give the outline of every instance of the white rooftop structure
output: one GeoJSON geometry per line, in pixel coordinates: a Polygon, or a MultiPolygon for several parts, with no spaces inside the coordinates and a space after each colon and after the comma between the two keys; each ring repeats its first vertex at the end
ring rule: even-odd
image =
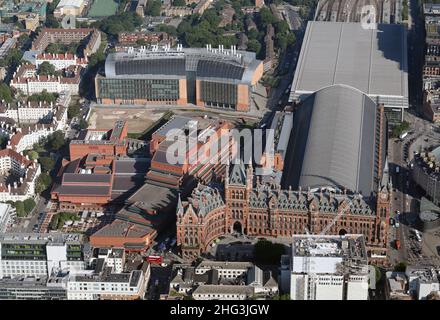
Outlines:
{"type": "Polygon", "coordinates": [[[326,87],[337,84],[344,84],[355,88],[370,96],[377,103],[383,103],[385,107],[396,108],[408,108],[408,76],[406,31],[402,25],[394,24],[378,24],[376,29],[364,29],[360,23],[310,21],[308,24],[300,54],[297,68],[291,88],[290,101],[301,101],[314,92],[326,87]]]}
{"type": "Polygon", "coordinates": [[[344,236],[324,235],[297,235],[293,236],[290,287],[290,295],[292,300],[366,300],[368,297],[368,267],[367,254],[363,235],[353,235],[349,234],[344,236]]]}

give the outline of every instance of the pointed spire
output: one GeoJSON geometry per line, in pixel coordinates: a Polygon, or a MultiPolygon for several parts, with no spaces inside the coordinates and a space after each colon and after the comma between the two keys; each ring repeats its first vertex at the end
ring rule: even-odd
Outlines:
{"type": "Polygon", "coordinates": [[[178,197],[177,212],[177,214],[182,214],[183,212],[183,207],[180,195],[180,193],[179,191],[178,197]]]}

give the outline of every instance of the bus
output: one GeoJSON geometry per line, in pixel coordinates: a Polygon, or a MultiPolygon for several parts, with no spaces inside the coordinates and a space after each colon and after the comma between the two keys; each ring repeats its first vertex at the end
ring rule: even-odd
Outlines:
{"type": "Polygon", "coordinates": [[[146,259],[146,261],[152,264],[162,264],[163,260],[162,256],[148,256],[146,259]]]}

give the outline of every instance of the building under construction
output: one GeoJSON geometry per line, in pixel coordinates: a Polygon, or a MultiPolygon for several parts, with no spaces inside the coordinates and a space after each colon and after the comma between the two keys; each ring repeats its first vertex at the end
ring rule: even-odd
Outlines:
{"type": "Polygon", "coordinates": [[[320,0],[315,13],[315,21],[322,21],[345,22],[361,22],[373,18],[372,23],[397,23],[401,22],[402,0],[320,0]]]}
{"type": "Polygon", "coordinates": [[[363,235],[348,234],[343,236],[321,235],[293,235],[290,275],[290,296],[292,300],[368,300],[368,263],[366,247],[363,235]]]}

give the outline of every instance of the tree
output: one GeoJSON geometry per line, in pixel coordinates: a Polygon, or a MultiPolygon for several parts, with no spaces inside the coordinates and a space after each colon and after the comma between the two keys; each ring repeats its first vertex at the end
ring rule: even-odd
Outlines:
{"type": "Polygon", "coordinates": [[[262,8],[261,8],[258,14],[259,29],[265,29],[267,26],[268,25],[276,22],[277,21],[276,17],[272,14],[269,8],[265,7],[264,7],[262,8]]]}
{"type": "Polygon", "coordinates": [[[37,179],[36,184],[35,191],[36,193],[40,194],[48,188],[52,182],[50,175],[44,172],[42,173],[41,173],[37,179]]]}
{"type": "Polygon", "coordinates": [[[253,40],[249,40],[247,44],[247,49],[254,52],[258,55],[261,49],[261,45],[257,40],[251,39],[253,40]]]}
{"type": "Polygon", "coordinates": [[[27,152],[27,154],[30,160],[33,160],[38,159],[39,155],[37,154],[39,153],[33,150],[31,150],[27,152]]]}
{"type": "Polygon", "coordinates": [[[160,32],[165,32],[172,36],[177,36],[177,30],[174,26],[163,24],[159,24],[159,25],[155,27],[155,31],[160,32]]]}
{"type": "Polygon", "coordinates": [[[60,28],[60,24],[56,18],[51,14],[47,15],[46,14],[46,19],[45,23],[46,27],[51,28],[60,28]]]}
{"type": "Polygon", "coordinates": [[[55,132],[49,137],[49,145],[51,150],[55,150],[55,151],[59,150],[64,144],[65,142],[64,133],[61,131],[59,130],[55,132]]]}
{"type": "Polygon", "coordinates": [[[4,83],[1,83],[0,86],[0,100],[3,100],[8,103],[12,102],[13,98],[12,97],[12,93],[10,87],[4,83]]]}
{"type": "Polygon", "coordinates": [[[28,97],[28,101],[40,102],[56,102],[57,97],[58,99],[58,94],[53,93],[49,93],[45,88],[41,93],[35,93],[28,97]]]}
{"type": "Polygon", "coordinates": [[[53,214],[50,224],[50,229],[52,230],[56,230],[58,226],[59,218],[59,214],[55,214],[54,216],[53,214]]]}
{"type": "Polygon", "coordinates": [[[16,213],[18,217],[25,217],[26,215],[26,213],[24,207],[24,203],[21,201],[16,201],[14,204],[15,210],[16,208],[16,213]]]}
{"type": "Polygon", "coordinates": [[[80,105],[77,103],[69,105],[67,113],[68,114],[68,118],[71,119],[78,116],[80,114],[81,110],[80,105]]]}
{"type": "Polygon", "coordinates": [[[79,126],[81,130],[86,129],[88,128],[88,124],[87,121],[83,120],[85,119],[80,119],[79,124],[79,126]]]}
{"type": "Polygon", "coordinates": [[[55,162],[52,158],[48,157],[41,157],[39,160],[40,163],[43,171],[49,172],[54,168],[55,162]]]}
{"type": "Polygon", "coordinates": [[[46,61],[45,61],[39,65],[37,73],[43,76],[52,75],[56,75],[57,73],[54,65],[53,65],[46,61]]]}
{"type": "Polygon", "coordinates": [[[160,16],[161,10],[161,1],[159,0],[149,0],[147,3],[145,13],[146,11],[146,15],[153,16],[160,16]]]}
{"type": "Polygon", "coordinates": [[[184,0],[173,0],[172,5],[178,7],[182,7],[186,6],[186,1],[184,0]]]}
{"type": "Polygon", "coordinates": [[[34,200],[35,199],[29,198],[23,201],[24,208],[24,212],[25,211],[27,215],[28,214],[35,208],[36,204],[34,200]]]}

